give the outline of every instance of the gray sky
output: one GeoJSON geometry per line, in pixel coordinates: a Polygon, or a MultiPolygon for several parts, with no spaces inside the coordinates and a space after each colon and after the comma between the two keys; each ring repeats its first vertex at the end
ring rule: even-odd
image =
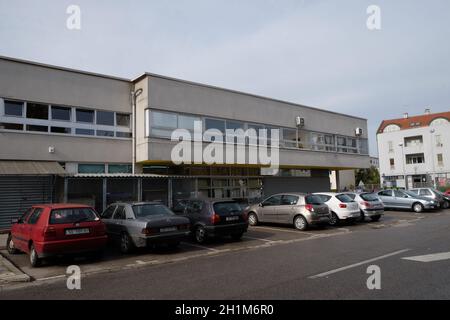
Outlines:
{"type": "Polygon", "coordinates": [[[376,129],[382,119],[397,118],[404,112],[420,115],[428,105],[435,112],[450,111],[450,1],[446,0],[338,0],[186,0],[144,1],[42,0],[38,1],[0,0],[0,55],[8,56],[79,69],[131,78],[146,71],[248,92],[363,117],[369,119],[370,147],[371,154],[376,155],[376,129]],[[366,28],[367,7],[373,4],[381,7],[382,30],[370,31],[366,28]],[[71,3],[81,7],[81,30],[66,29],[66,9],[71,3]]]}

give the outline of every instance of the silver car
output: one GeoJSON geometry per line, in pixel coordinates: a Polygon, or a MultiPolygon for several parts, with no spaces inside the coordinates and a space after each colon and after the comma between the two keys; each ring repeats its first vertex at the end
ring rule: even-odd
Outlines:
{"type": "Polygon", "coordinates": [[[258,204],[252,205],[245,210],[248,216],[248,221],[251,226],[266,222],[270,223],[293,224],[296,229],[301,230],[305,230],[311,225],[324,225],[329,223],[330,219],[330,212],[328,207],[321,198],[315,195],[299,193],[274,194],[258,204]]]}
{"type": "Polygon", "coordinates": [[[385,208],[398,209],[407,209],[415,211],[417,213],[419,213],[426,209],[435,209],[439,208],[439,204],[437,201],[420,196],[409,191],[401,190],[383,190],[378,192],[378,196],[384,204],[385,208]]]}
{"type": "Polygon", "coordinates": [[[113,203],[102,213],[101,217],[106,225],[108,237],[120,244],[120,250],[124,253],[129,253],[134,248],[164,243],[172,247],[177,247],[181,240],[190,234],[190,226],[189,219],[175,215],[172,211],[163,204],[151,202],[140,202],[136,203],[113,203]]]}
{"type": "Polygon", "coordinates": [[[351,198],[356,202],[357,202],[361,213],[361,221],[364,221],[366,217],[370,218],[374,222],[379,220],[384,213],[384,207],[383,203],[380,199],[376,194],[367,192],[359,193],[349,192],[344,194],[348,195],[351,198]]]}
{"type": "Polygon", "coordinates": [[[435,200],[439,203],[441,207],[445,209],[449,208],[450,204],[450,202],[446,199],[444,194],[437,190],[433,188],[413,188],[415,189],[410,189],[410,191],[420,196],[435,200]]]}

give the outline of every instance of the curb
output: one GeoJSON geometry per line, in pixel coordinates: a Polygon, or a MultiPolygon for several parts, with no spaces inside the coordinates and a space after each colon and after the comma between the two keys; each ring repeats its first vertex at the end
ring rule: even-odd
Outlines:
{"type": "Polygon", "coordinates": [[[9,272],[1,274],[0,275],[0,285],[17,282],[30,282],[31,280],[30,276],[26,274],[21,271],[16,267],[8,260],[1,254],[0,255],[0,265],[3,265],[7,270],[8,268],[9,272]]]}

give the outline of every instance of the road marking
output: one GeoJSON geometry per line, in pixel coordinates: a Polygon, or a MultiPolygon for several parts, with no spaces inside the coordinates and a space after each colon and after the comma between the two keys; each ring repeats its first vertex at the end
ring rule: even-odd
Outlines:
{"type": "Polygon", "coordinates": [[[204,249],[212,251],[221,251],[217,249],[204,246],[190,243],[183,242],[183,244],[193,247],[204,249]]]}
{"type": "Polygon", "coordinates": [[[267,239],[259,238],[252,237],[246,236],[242,237],[246,239],[257,240],[267,242],[269,242],[270,243],[275,241],[267,239]]]}
{"type": "Polygon", "coordinates": [[[322,273],[312,276],[308,277],[311,279],[319,278],[323,277],[346,270],[366,264],[379,260],[403,253],[412,249],[404,249],[402,250],[396,251],[391,253],[363,261],[353,264],[339,268],[322,273]]]}
{"type": "Polygon", "coordinates": [[[300,234],[315,235],[315,233],[306,232],[304,231],[300,231],[288,230],[279,228],[265,227],[258,226],[256,227],[250,227],[252,228],[259,229],[263,229],[263,230],[267,229],[268,230],[279,231],[283,232],[294,233],[298,235],[300,234]]]}
{"type": "Polygon", "coordinates": [[[407,257],[402,258],[402,259],[407,260],[422,262],[426,262],[424,263],[430,262],[446,260],[450,259],[450,252],[445,252],[443,253],[439,253],[424,255],[419,256],[407,257]]]}
{"type": "Polygon", "coordinates": [[[65,275],[56,275],[58,276],[54,276],[42,278],[36,279],[36,281],[44,281],[56,279],[63,278],[67,276],[65,275]]]}

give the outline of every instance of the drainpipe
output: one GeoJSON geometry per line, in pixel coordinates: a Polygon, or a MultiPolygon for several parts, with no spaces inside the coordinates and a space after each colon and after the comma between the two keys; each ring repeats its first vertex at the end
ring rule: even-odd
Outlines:
{"type": "Polygon", "coordinates": [[[135,175],[136,173],[136,131],[137,133],[136,126],[136,101],[138,96],[143,92],[143,91],[142,87],[136,91],[131,91],[132,109],[132,174],[135,175]]]}

